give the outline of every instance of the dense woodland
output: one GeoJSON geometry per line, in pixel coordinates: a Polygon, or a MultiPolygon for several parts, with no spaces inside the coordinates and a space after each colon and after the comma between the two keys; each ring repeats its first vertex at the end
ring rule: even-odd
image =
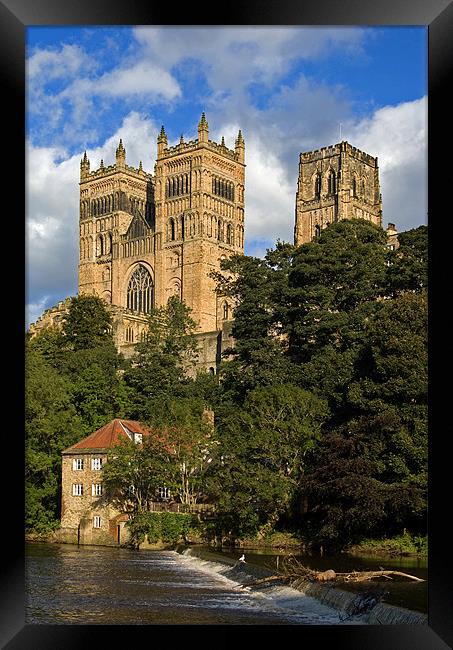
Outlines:
{"type": "Polygon", "coordinates": [[[157,432],[141,446],[124,443],[103,470],[104,483],[114,498],[131,503],[138,526],[158,486],[166,485],[186,505],[207,501],[216,504],[216,515],[202,530],[207,539],[238,539],[279,531],[291,531],[310,547],[336,551],[367,538],[391,537],[406,530],[416,535],[426,535],[427,483],[427,230],[424,226],[399,234],[400,247],[394,252],[386,247],[386,232],[368,222],[356,220],[329,225],[314,242],[297,247],[278,241],[263,259],[240,255],[222,262],[222,270],[215,275],[219,293],[231,296],[236,304],[233,331],[236,346],[227,353],[219,375],[189,373],[196,363],[195,325],[186,306],[175,298],[150,314],[148,339],[137,345],[134,357],[127,362],[117,352],[112,340],[110,315],[94,295],[74,298],[61,331],[48,329],[26,342],[26,526],[29,531],[47,532],[59,525],[61,451],[116,417],[140,420],[157,432]],[[205,408],[215,411],[215,428],[202,416],[205,408]]]}

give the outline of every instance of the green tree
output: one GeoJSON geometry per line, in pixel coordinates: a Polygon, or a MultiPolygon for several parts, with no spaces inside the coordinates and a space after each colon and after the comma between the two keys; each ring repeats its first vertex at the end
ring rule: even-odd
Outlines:
{"type": "Polygon", "coordinates": [[[89,349],[67,350],[62,367],[62,374],[67,377],[70,382],[71,400],[82,419],[84,431],[87,435],[114,418],[127,416],[130,409],[131,393],[124,380],[123,375],[126,363],[118,353],[112,341],[107,341],[89,349]]]}
{"type": "Polygon", "coordinates": [[[232,332],[235,342],[234,348],[225,351],[224,355],[229,358],[221,370],[224,395],[229,393],[229,398],[238,403],[242,403],[247,393],[257,387],[290,382],[294,372],[285,355],[286,341],[283,335],[283,323],[286,312],[284,298],[287,292],[287,277],[294,249],[293,245],[277,242],[276,249],[268,251],[264,259],[237,255],[221,262],[221,272],[212,275],[216,279],[218,294],[231,297],[235,305],[232,332]]]}
{"type": "Polygon", "coordinates": [[[112,341],[112,319],[103,300],[95,295],[82,295],[71,298],[69,309],[63,320],[63,333],[67,346],[74,350],[89,349],[96,347],[101,344],[112,341]]]}
{"type": "Polygon", "coordinates": [[[26,529],[41,532],[46,532],[58,524],[60,514],[61,468],[61,451],[77,441],[80,437],[82,423],[71,401],[69,382],[56,371],[46,360],[40,350],[28,343],[26,356],[25,431],[25,445],[26,467],[25,486],[26,508],[26,529]]]}
{"type": "Polygon", "coordinates": [[[123,441],[112,450],[107,463],[102,468],[102,478],[108,497],[119,509],[136,514],[149,511],[151,502],[155,501],[158,488],[173,482],[174,468],[172,461],[172,453],[163,437],[160,437],[158,432],[154,432],[150,435],[143,438],[143,444],[136,444],[128,440],[123,441]]]}
{"type": "Polygon", "coordinates": [[[358,219],[350,221],[345,220],[332,224],[324,230],[317,239],[298,248],[288,278],[290,292],[287,330],[289,337],[289,355],[295,363],[304,363],[323,353],[326,348],[331,347],[336,351],[342,352],[360,344],[364,337],[366,322],[375,309],[378,299],[385,295],[386,260],[387,255],[385,233],[381,228],[363,220],[358,219]]]}
{"type": "Polygon", "coordinates": [[[419,292],[428,289],[428,227],[424,225],[398,234],[399,247],[388,255],[388,265],[387,276],[388,290],[391,295],[398,296],[401,292],[412,291],[419,292]]]}
{"type": "Polygon", "coordinates": [[[167,400],[159,405],[159,410],[155,412],[150,427],[151,434],[145,437],[142,445],[135,445],[129,441],[116,447],[103,471],[103,480],[113,499],[124,508],[131,508],[135,513],[149,510],[151,501],[155,501],[157,488],[164,486],[170,489],[171,496],[179,497],[180,503],[190,507],[207,495],[204,484],[204,474],[215,457],[218,445],[212,425],[203,415],[203,403],[187,399],[167,400]]]}
{"type": "Polygon", "coordinates": [[[402,531],[405,526],[420,523],[420,514],[425,506],[423,491],[415,480],[398,480],[396,476],[388,477],[387,438],[388,417],[384,415],[365,416],[352,420],[335,431],[326,433],[322,438],[316,453],[307,463],[307,470],[302,480],[301,485],[305,506],[303,521],[303,530],[314,546],[322,546],[326,552],[338,552],[350,544],[358,542],[368,536],[392,535],[402,531]]]}
{"type": "Polygon", "coordinates": [[[288,385],[261,387],[249,392],[242,409],[235,409],[230,415],[225,414],[219,424],[220,454],[219,461],[210,472],[209,483],[211,494],[217,504],[219,533],[227,534],[234,537],[253,534],[275,525],[281,515],[287,513],[295,496],[304,467],[305,454],[314,446],[320,434],[320,427],[327,414],[325,401],[297,387],[288,385]]]}
{"type": "Polygon", "coordinates": [[[387,481],[402,481],[418,484],[427,493],[427,417],[428,369],[427,338],[427,295],[425,291],[420,293],[407,292],[392,300],[385,301],[370,323],[368,345],[364,352],[363,367],[365,371],[351,384],[348,396],[354,408],[362,413],[386,418],[385,477],[387,481]]]}
{"type": "Polygon", "coordinates": [[[405,527],[424,534],[426,529],[427,481],[427,297],[425,292],[419,293],[406,292],[393,299],[381,301],[366,328],[366,338],[355,361],[355,370],[345,397],[348,405],[341,423],[323,436],[317,453],[311,458],[302,485],[304,497],[308,503],[304,526],[312,539],[329,550],[337,550],[366,536],[401,533],[405,527]]]}
{"type": "Polygon", "coordinates": [[[30,346],[34,349],[41,351],[45,359],[63,376],[68,380],[71,400],[83,422],[82,433],[87,435],[113,418],[125,416],[129,408],[130,395],[122,377],[125,367],[124,358],[117,352],[112,333],[111,318],[103,301],[96,296],[82,296],[72,298],[61,331],[54,328],[45,329],[30,341],[30,346]]]}
{"type": "Polygon", "coordinates": [[[156,407],[149,422],[151,427],[162,431],[168,446],[172,453],[171,462],[174,467],[172,483],[167,482],[174,496],[178,496],[181,502],[187,506],[192,506],[206,497],[205,474],[211,463],[216,461],[219,443],[215,434],[214,426],[209,416],[212,412],[206,408],[206,402],[201,398],[200,397],[167,398],[156,407]]]}
{"type": "Polygon", "coordinates": [[[194,332],[196,325],[190,315],[190,309],[176,297],[171,297],[166,306],[153,309],[148,320],[148,329],[146,339],[136,345],[131,365],[125,373],[124,378],[133,395],[132,416],[145,421],[152,419],[156,402],[167,397],[183,396],[186,385],[192,381],[188,376],[189,371],[194,372],[197,356],[197,344],[194,332]]]}

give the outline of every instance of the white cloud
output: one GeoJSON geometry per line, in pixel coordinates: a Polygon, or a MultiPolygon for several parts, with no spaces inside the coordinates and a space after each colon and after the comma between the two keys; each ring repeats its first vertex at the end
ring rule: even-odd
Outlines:
{"type": "Polygon", "coordinates": [[[288,241],[293,241],[295,188],[290,185],[286,172],[277,156],[267,148],[265,143],[252,137],[247,143],[247,161],[245,207],[246,218],[245,225],[245,236],[247,240],[270,240],[274,242],[278,238],[288,241]]]}
{"type": "Polygon", "coordinates": [[[144,55],[158,61],[163,68],[172,69],[183,60],[192,58],[201,62],[201,66],[213,91],[231,91],[236,94],[241,94],[245,85],[255,82],[271,84],[288,72],[295,60],[302,58],[309,59],[322,57],[336,48],[340,48],[344,51],[360,51],[363,38],[363,30],[359,28],[289,27],[272,26],[268,27],[220,27],[160,28],[141,26],[135,28],[134,33],[137,40],[145,48],[144,55]]]}
{"type": "Polygon", "coordinates": [[[94,94],[98,93],[116,96],[144,94],[150,94],[166,100],[173,100],[181,95],[181,90],[178,84],[169,73],[148,61],[142,61],[131,67],[124,69],[117,69],[112,72],[105,75],[97,82],[93,84],[92,91],[94,94]]]}
{"type": "Polygon", "coordinates": [[[29,84],[35,82],[40,85],[51,80],[69,78],[77,75],[82,69],[86,72],[91,71],[97,67],[96,63],[80,46],[65,44],[59,50],[49,49],[36,49],[28,59],[26,67],[27,75],[27,81],[29,84]]]}
{"type": "Polygon", "coordinates": [[[141,61],[129,67],[117,68],[110,72],[103,74],[97,79],[81,78],[76,80],[58,95],[60,100],[70,100],[76,104],[79,97],[92,99],[96,96],[129,97],[144,95],[155,101],[172,101],[181,95],[181,90],[178,84],[169,73],[148,61],[141,61]]]}
{"type": "Polygon", "coordinates": [[[349,127],[346,134],[354,146],[378,157],[383,205],[384,223],[393,222],[400,231],[412,228],[427,222],[427,97],[395,106],[387,106],[376,111],[372,117],[349,127]]]}

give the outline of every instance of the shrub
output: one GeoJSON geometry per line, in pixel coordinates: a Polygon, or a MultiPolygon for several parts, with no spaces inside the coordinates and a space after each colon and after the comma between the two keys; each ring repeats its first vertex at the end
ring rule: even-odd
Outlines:
{"type": "Polygon", "coordinates": [[[182,539],[185,540],[190,528],[193,524],[193,515],[184,513],[158,512],[146,512],[138,514],[126,524],[129,528],[132,545],[137,546],[147,538],[149,543],[153,544],[160,541],[168,543],[175,544],[182,539]]]}

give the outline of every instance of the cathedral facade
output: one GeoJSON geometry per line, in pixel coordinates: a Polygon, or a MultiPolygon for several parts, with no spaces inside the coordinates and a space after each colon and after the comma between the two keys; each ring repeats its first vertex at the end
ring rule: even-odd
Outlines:
{"type": "Polygon", "coordinates": [[[112,307],[114,318],[114,336],[118,347],[126,356],[132,352],[134,344],[143,337],[147,316],[152,308],[165,305],[170,296],[177,295],[190,309],[197,326],[202,366],[215,371],[221,350],[228,341],[228,323],[232,317],[232,306],[228,299],[217,296],[210,272],[219,270],[221,259],[244,251],[245,144],[240,130],[233,150],[226,147],[224,140],[219,144],[209,139],[208,124],[204,112],[198,125],[198,138],[185,143],[182,135],[179,144],[170,148],[163,126],[157,140],[157,158],[153,175],[144,171],[141,162],[138,169],[127,165],[125,148],[121,140],[117,149],[115,163],[92,171],[86,153],[80,163],[80,255],[78,279],[78,294],[96,294],[112,307]]]}

